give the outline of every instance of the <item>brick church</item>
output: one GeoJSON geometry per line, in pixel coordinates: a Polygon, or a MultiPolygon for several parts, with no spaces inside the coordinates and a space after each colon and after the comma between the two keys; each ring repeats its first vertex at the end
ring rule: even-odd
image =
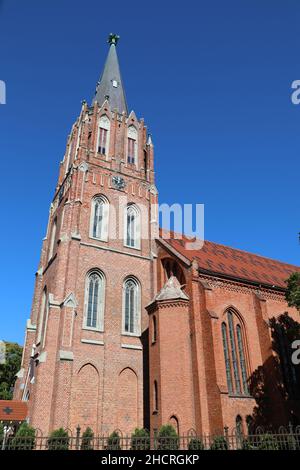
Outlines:
{"type": "Polygon", "coordinates": [[[57,428],[91,427],[95,434],[108,434],[117,429],[130,434],[136,427],[154,430],[169,422],[182,434],[193,428],[198,434],[219,432],[225,426],[246,430],[258,424],[300,424],[300,366],[293,365],[291,344],[298,329],[299,313],[285,302],[285,281],[298,267],[207,241],[201,249],[187,249],[187,238],[174,234],[168,237],[158,229],[157,211],[158,193],[155,184],[153,143],[144,121],[128,110],[116,51],[117,35],[110,35],[108,56],[91,104],[84,102],[68,137],[64,159],[60,164],[58,181],[50,208],[49,219],[36,278],[31,315],[27,323],[22,365],[15,384],[14,399],[27,401],[29,423],[46,434],[57,428]]]}

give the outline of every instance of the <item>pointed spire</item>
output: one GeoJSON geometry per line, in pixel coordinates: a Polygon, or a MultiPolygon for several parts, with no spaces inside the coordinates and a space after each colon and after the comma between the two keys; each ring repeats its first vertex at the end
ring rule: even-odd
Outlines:
{"type": "Polygon", "coordinates": [[[108,99],[111,110],[117,110],[121,115],[124,111],[128,116],[128,111],[126,101],[119,65],[116,49],[116,45],[120,37],[111,33],[108,39],[110,46],[103,72],[99,81],[97,84],[95,95],[93,99],[93,105],[96,100],[100,106],[108,99]]]}

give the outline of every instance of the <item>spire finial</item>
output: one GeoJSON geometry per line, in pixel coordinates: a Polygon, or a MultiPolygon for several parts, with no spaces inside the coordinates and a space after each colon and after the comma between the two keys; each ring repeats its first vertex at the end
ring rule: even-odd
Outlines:
{"type": "Polygon", "coordinates": [[[107,41],[110,45],[115,44],[113,45],[117,45],[117,43],[120,38],[120,36],[116,34],[110,33],[108,39],[108,41],[107,41]]]}

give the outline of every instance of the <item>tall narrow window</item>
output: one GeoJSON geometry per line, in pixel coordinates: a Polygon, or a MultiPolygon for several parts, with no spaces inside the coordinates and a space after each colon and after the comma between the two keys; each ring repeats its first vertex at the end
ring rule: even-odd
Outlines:
{"type": "Polygon", "coordinates": [[[243,343],[242,334],[241,328],[239,324],[238,324],[236,328],[237,336],[238,347],[240,363],[241,372],[242,378],[243,390],[245,394],[249,394],[247,379],[246,364],[245,360],[243,343]]]}
{"type": "Polygon", "coordinates": [[[138,208],[132,204],[127,206],[125,215],[126,221],[125,246],[126,245],[133,248],[139,248],[140,244],[140,214],[138,208]]]}
{"type": "Polygon", "coordinates": [[[55,241],[56,237],[57,223],[57,219],[55,218],[52,224],[50,240],[49,247],[48,257],[48,261],[53,257],[54,251],[55,241]]]}
{"type": "Polygon", "coordinates": [[[43,338],[45,325],[45,321],[47,306],[47,291],[46,287],[45,287],[42,293],[42,297],[41,299],[39,316],[38,323],[38,327],[37,344],[42,343],[43,343],[43,338]]]}
{"type": "Polygon", "coordinates": [[[249,395],[248,382],[248,377],[246,359],[244,339],[245,335],[238,317],[233,310],[229,310],[226,315],[227,321],[222,323],[222,332],[225,362],[227,381],[229,393],[234,393],[238,395],[249,395]],[[227,330],[229,334],[227,336],[227,330]]]}
{"type": "Polygon", "coordinates": [[[123,332],[135,335],[140,335],[140,287],[138,281],[134,278],[129,278],[124,282],[123,293],[123,332]]]}
{"type": "Polygon", "coordinates": [[[108,155],[109,145],[110,126],[110,122],[107,116],[103,115],[100,119],[99,124],[98,140],[97,147],[97,152],[103,155],[108,155]]]}
{"type": "Polygon", "coordinates": [[[152,343],[155,343],[157,339],[157,326],[156,317],[157,316],[153,315],[152,322],[152,343]]]}
{"type": "Polygon", "coordinates": [[[233,393],[232,381],[232,377],[230,360],[228,344],[227,331],[227,327],[225,323],[222,324],[222,329],[223,345],[225,362],[226,372],[227,384],[229,393],[233,393]]]}
{"type": "Polygon", "coordinates": [[[91,272],[87,278],[86,286],[85,303],[85,310],[84,327],[103,331],[104,294],[104,277],[102,273],[98,272],[91,272]]]}
{"type": "Polygon", "coordinates": [[[135,127],[133,126],[129,126],[128,131],[128,139],[127,158],[127,162],[130,164],[137,164],[137,131],[135,127]]]}
{"type": "Polygon", "coordinates": [[[107,199],[103,196],[99,196],[94,198],[92,204],[91,230],[91,236],[98,239],[102,240],[107,241],[108,235],[108,228],[109,208],[109,204],[107,199]]]}
{"type": "Polygon", "coordinates": [[[158,387],[157,382],[155,379],[153,386],[153,411],[156,412],[158,411],[158,387]]]}

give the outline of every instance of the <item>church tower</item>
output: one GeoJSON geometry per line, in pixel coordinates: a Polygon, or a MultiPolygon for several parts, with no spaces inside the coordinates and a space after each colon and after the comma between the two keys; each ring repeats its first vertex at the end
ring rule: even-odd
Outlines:
{"type": "Polygon", "coordinates": [[[73,429],[79,424],[83,430],[89,425],[96,434],[108,434],[118,427],[124,434],[145,425],[143,404],[147,402],[147,371],[143,371],[143,363],[147,363],[147,346],[148,316],[145,308],[153,298],[156,291],[155,278],[156,265],[155,240],[158,224],[156,212],[157,191],[155,186],[153,144],[143,120],[128,110],[116,49],[118,36],[110,34],[107,59],[91,105],[83,102],[80,114],[69,135],[64,158],[60,165],[58,182],[50,209],[48,228],[43,243],[40,264],[37,272],[31,316],[27,323],[25,344],[22,365],[15,387],[14,399],[28,400],[30,424],[40,429],[45,434],[60,427],[73,429]]]}

